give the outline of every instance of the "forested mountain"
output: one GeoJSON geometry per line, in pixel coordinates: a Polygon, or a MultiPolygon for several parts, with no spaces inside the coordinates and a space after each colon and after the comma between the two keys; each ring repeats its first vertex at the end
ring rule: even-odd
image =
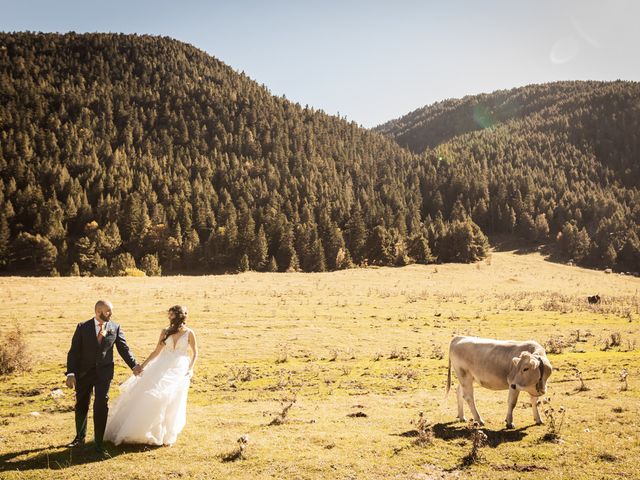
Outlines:
{"type": "Polygon", "coordinates": [[[247,270],[292,270],[319,271],[344,268],[357,264],[401,265],[414,261],[473,261],[486,255],[486,237],[467,215],[450,216],[450,209],[427,218],[428,200],[442,180],[430,158],[408,152],[384,136],[338,118],[269,94],[269,90],[196,48],[168,38],[112,34],[56,34],[0,33],[0,268],[9,273],[106,275],[143,270],[149,274],[178,272],[195,273],[247,270]]]}
{"type": "Polygon", "coordinates": [[[115,275],[143,270],[148,274],[230,272],[250,269],[319,271],[347,268],[355,264],[402,265],[412,262],[476,261],[487,253],[485,233],[512,232],[539,241],[558,240],[568,256],[580,263],[640,271],[638,158],[639,88],[637,83],[571,82],[537,86],[441,103],[384,126],[381,131],[412,149],[413,153],[381,133],[272,95],[265,87],[194,47],[168,38],[113,34],[71,34],[0,33],[0,270],[10,274],[115,275]]]}
{"type": "Polygon", "coordinates": [[[430,212],[450,208],[445,199],[459,198],[462,206],[486,233],[516,233],[532,240],[557,240],[566,256],[581,264],[640,271],[640,83],[619,81],[614,82],[564,82],[531,86],[441,102],[418,110],[375,128],[416,153],[422,152],[437,162],[439,175],[449,175],[453,182],[442,182],[424,198],[430,212]]]}

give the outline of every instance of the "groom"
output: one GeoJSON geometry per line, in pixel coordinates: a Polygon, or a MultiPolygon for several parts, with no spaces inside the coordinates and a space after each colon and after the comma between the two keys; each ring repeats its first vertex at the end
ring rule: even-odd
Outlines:
{"type": "Polygon", "coordinates": [[[133,371],[134,375],[141,375],[142,367],[137,363],[129,349],[122,331],[118,324],[110,320],[113,307],[109,301],[99,300],[95,306],[95,317],[77,325],[67,357],[67,378],[66,383],[69,388],[75,388],[76,394],[75,414],[76,436],[67,447],[76,447],[84,444],[87,428],[87,418],[92,391],[95,390],[95,397],[93,407],[95,446],[97,454],[104,459],[109,457],[103,446],[103,438],[108,415],[108,391],[114,374],[113,345],[115,344],[121,357],[133,371]]]}

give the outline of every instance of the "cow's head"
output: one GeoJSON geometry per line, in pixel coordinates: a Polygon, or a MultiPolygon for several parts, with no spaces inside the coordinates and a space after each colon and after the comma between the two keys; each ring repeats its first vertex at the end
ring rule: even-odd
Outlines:
{"type": "Polygon", "coordinates": [[[549,361],[545,355],[532,354],[524,350],[518,357],[513,357],[512,362],[512,367],[507,379],[511,389],[523,390],[534,396],[540,396],[546,393],[546,382],[552,372],[552,367],[549,361]]]}

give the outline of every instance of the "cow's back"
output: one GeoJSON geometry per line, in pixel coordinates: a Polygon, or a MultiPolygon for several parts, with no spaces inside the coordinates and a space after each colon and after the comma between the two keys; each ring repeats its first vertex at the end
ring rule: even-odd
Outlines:
{"type": "Polygon", "coordinates": [[[484,387],[491,389],[499,390],[508,388],[507,377],[512,365],[512,358],[519,356],[521,352],[527,351],[531,353],[543,351],[542,347],[536,342],[532,341],[521,342],[513,341],[504,341],[477,337],[459,336],[451,340],[449,353],[451,364],[457,375],[471,375],[475,381],[484,387]]]}

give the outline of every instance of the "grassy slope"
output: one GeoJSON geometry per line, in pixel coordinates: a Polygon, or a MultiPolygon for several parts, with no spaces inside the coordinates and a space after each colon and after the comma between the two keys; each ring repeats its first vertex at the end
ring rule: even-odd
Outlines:
{"type": "MultiPolygon", "coordinates": [[[[639,279],[547,263],[538,254],[520,255],[501,251],[478,265],[412,266],[400,269],[385,268],[318,274],[256,274],[210,277],[124,278],[0,278],[0,322],[5,330],[18,323],[27,335],[36,361],[32,373],[0,379],[0,478],[158,478],[186,476],[221,478],[427,478],[433,477],[518,478],[560,477],[575,478],[633,476],[640,447],[638,434],[640,354],[627,343],[640,340],[639,279]],[[202,353],[190,391],[187,426],[172,449],[111,448],[114,459],[96,463],[58,447],[73,437],[72,395],[66,389],[64,399],[55,401],[49,392],[63,385],[64,361],[75,323],[90,317],[93,303],[99,296],[111,299],[134,353],[141,360],[151,351],[169,306],[180,302],[190,308],[190,324],[197,332],[202,353]],[[485,418],[490,445],[482,450],[485,461],[464,469],[460,463],[471,447],[464,424],[450,423],[455,417],[455,394],[444,400],[447,358],[440,358],[453,334],[475,334],[502,338],[535,339],[542,343],[554,335],[568,340],[578,328],[586,341],[575,343],[550,359],[556,368],[548,386],[552,405],[568,409],[560,443],[542,442],[547,427],[534,425],[524,395],[515,413],[516,431],[502,431],[507,393],[477,389],[477,406],[485,418]],[[414,421],[421,410],[434,425],[435,439],[432,446],[413,446],[414,421]],[[217,456],[232,449],[238,436],[249,434],[247,459],[231,463],[221,463],[217,456]],[[284,399],[298,396],[284,425],[268,426],[284,399]],[[602,352],[601,341],[615,331],[622,333],[623,346],[602,352]],[[573,365],[580,369],[590,390],[577,393],[573,365]],[[629,369],[629,391],[619,392],[620,368],[629,369]],[[588,307],[585,296],[596,292],[604,298],[602,306],[588,307]],[[363,410],[368,417],[354,419],[347,414],[363,410]]],[[[118,396],[117,384],[129,374],[119,358],[111,401],[118,396]]]]}

